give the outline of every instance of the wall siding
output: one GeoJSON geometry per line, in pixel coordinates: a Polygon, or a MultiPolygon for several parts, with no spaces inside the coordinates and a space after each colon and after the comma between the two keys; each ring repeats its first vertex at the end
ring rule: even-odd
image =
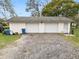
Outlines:
{"type": "Polygon", "coordinates": [[[11,29],[15,34],[15,32],[22,33],[22,28],[25,28],[27,33],[70,33],[70,23],[65,23],[67,24],[63,23],[41,23],[43,24],[39,23],[40,24],[34,23],[9,23],[10,27],[10,31],[11,29]],[[65,27],[66,25],[66,29],[65,27]]]}
{"type": "Polygon", "coordinates": [[[59,26],[58,24],[59,30],[58,28],[59,32],[60,33],[70,33],[70,23],[59,23],[59,26]]]}
{"type": "Polygon", "coordinates": [[[10,30],[12,30],[15,34],[15,32],[22,33],[22,28],[26,28],[26,27],[25,23],[11,23],[9,24],[10,26],[10,30]]]}
{"type": "Polygon", "coordinates": [[[72,23],[68,23],[68,33],[70,33],[70,24],[72,23]]]}

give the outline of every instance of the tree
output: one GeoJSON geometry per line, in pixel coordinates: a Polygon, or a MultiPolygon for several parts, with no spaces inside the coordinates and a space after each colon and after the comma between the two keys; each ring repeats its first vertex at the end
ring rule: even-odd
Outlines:
{"type": "Polygon", "coordinates": [[[41,15],[41,10],[40,10],[40,7],[44,6],[46,3],[48,3],[48,0],[45,0],[45,1],[44,0],[27,0],[27,3],[26,3],[26,11],[30,11],[31,12],[32,16],[40,16],[41,15]],[[44,2],[43,1],[44,1],[44,2]]]}
{"type": "Polygon", "coordinates": [[[9,18],[10,17],[16,16],[16,14],[13,7],[11,3],[11,0],[0,0],[0,14],[2,14],[5,18],[6,20],[9,14],[9,18]]]}
{"type": "Polygon", "coordinates": [[[73,0],[53,0],[45,6],[42,11],[43,16],[60,16],[71,17],[77,14],[78,14],[79,8],[79,4],[77,3],[73,0]]]}
{"type": "Polygon", "coordinates": [[[78,28],[79,24],[79,14],[76,15],[72,18],[74,19],[76,24],[76,28],[78,28]]]}
{"type": "Polygon", "coordinates": [[[0,18],[0,23],[1,25],[3,21],[4,23],[4,20],[0,18]]]}

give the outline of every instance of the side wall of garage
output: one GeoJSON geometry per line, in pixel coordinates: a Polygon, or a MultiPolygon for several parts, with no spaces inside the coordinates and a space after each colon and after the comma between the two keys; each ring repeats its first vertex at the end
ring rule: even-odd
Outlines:
{"type": "Polygon", "coordinates": [[[58,32],[61,33],[70,33],[70,23],[59,23],[58,26],[58,32]]]}
{"type": "Polygon", "coordinates": [[[25,28],[26,28],[26,27],[25,23],[9,23],[10,29],[12,31],[14,32],[12,33],[19,32],[17,33],[22,33],[22,29],[25,28]]]}

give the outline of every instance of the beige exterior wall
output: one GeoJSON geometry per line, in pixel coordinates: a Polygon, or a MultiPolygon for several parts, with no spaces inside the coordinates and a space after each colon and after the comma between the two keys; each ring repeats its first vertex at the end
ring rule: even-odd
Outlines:
{"type": "Polygon", "coordinates": [[[15,33],[15,32],[22,33],[22,28],[26,28],[26,27],[25,23],[9,23],[10,29],[12,31],[15,33]]]}
{"type": "Polygon", "coordinates": [[[58,32],[61,33],[70,33],[70,23],[59,23],[58,28],[58,32]]]}
{"type": "Polygon", "coordinates": [[[70,33],[71,28],[70,27],[70,23],[68,23],[68,33],[70,33]]]}
{"type": "Polygon", "coordinates": [[[27,33],[70,33],[70,23],[49,23],[45,24],[47,23],[39,24],[41,23],[37,24],[33,23],[34,24],[26,23],[9,23],[10,29],[11,30],[15,33],[15,32],[22,33],[22,29],[25,28],[27,33]]]}

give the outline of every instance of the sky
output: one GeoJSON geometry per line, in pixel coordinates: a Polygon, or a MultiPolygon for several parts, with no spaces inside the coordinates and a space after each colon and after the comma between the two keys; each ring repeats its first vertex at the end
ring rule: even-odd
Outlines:
{"type": "MultiPolygon", "coordinates": [[[[18,16],[31,16],[31,12],[27,12],[25,11],[26,7],[26,1],[28,0],[12,0],[12,2],[14,9],[16,12],[18,16]]],[[[46,0],[41,0],[44,2],[46,0]]]]}
{"type": "MultiPolygon", "coordinates": [[[[18,16],[27,16],[27,17],[31,16],[31,12],[27,12],[25,11],[26,7],[27,0],[11,0],[13,7],[15,11],[18,16]]],[[[46,0],[40,0],[44,3],[45,3],[46,0]]],[[[3,18],[2,14],[0,14],[0,17],[3,18]]],[[[79,0],[75,0],[75,1],[79,3],[79,0]]],[[[8,15],[7,16],[9,19],[8,15]]],[[[47,0],[49,1],[51,0],[47,0]]]]}
{"type": "MultiPolygon", "coordinates": [[[[12,0],[12,2],[14,9],[16,12],[18,16],[31,16],[31,12],[27,12],[25,11],[26,7],[26,1],[28,0],[12,0]]],[[[45,0],[42,0],[43,3],[45,0]]],[[[47,0],[49,1],[51,0],[47,0]]]]}
{"type": "MultiPolygon", "coordinates": [[[[31,14],[32,13],[28,12],[25,11],[26,7],[26,0],[12,0],[12,2],[14,9],[16,12],[18,16],[30,16],[31,14]]],[[[79,2],[79,0],[74,0],[77,2],[79,2]]]]}
{"type": "Polygon", "coordinates": [[[15,12],[20,16],[30,16],[31,15],[30,12],[27,12],[25,11],[26,7],[26,0],[12,0],[12,2],[15,12]]]}

